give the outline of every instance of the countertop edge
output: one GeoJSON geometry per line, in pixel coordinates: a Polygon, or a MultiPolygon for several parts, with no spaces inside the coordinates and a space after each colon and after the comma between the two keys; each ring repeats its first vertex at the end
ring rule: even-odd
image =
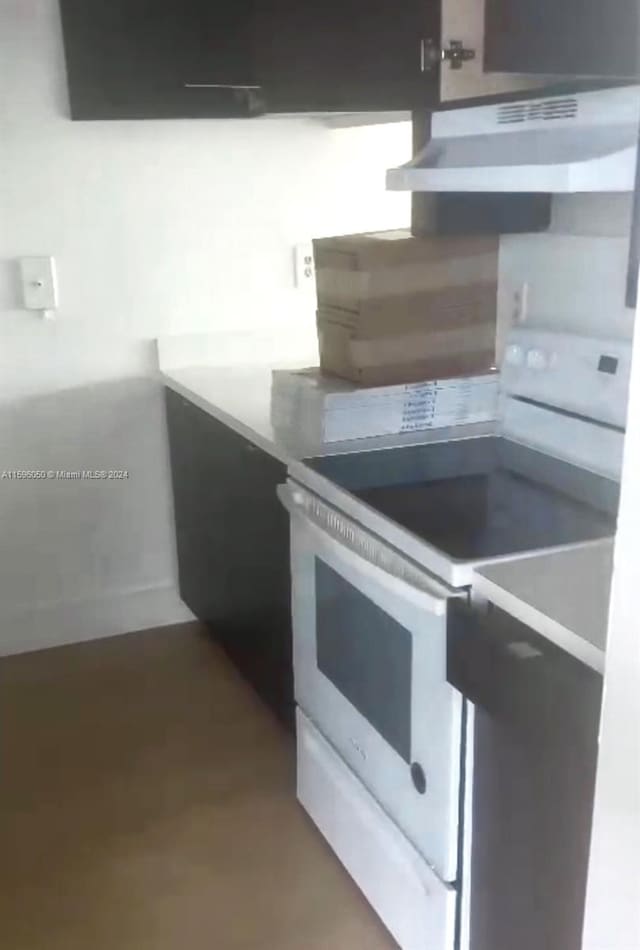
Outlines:
{"type": "Polygon", "coordinates": [[[605,652],[587,641],[573,631],[494,582],[479,574],[474,574],[472,591],[492,603],[535,631],[545,638],[600,674],[604,673],[605,663],[605,652]]]}
{"type": "MultiPolygon", "coordinates": [[[[381,435],[328,443],[322,445],[307,443],[301,434],[298,438],[280,438],[270,420],[270,382],[268,401],[266,394],[259,412],[261,425],[252,424],[256,406],[252,407],[254,412],[244,413],[242,404],[235,400],[225,408],[221,406],[229,401],[223,397],[219,401],[209,393],[204,395],[199,379],[192,384],[183,375],[192,371],[229,373],[231,367],[191,366],[172,370],[167,368],[159,370],[157,376],[160,383],[175,392],[273,457],[287,466],[311,457],[339,455],[420,445],[442,441],[450,437],[461,439],[495,434],[496,421],[381,435]]],[[[271,373],[273,369],[260,366],[260,387],[266,386],[265,373],[271,373]]],[[[245,374],[258,367],[234,367],[245,374]]]]}
{"type": "Polygon", "coordinates": [[[222,409],[217,405],[176,379],[166,371],[159,371],[159,379],[162,384],[183,397],[211,416],[224,424],[284,464],[289,465],[294,458],[284,447],[263,435],[243,422],[236,416],[222,409]]]}

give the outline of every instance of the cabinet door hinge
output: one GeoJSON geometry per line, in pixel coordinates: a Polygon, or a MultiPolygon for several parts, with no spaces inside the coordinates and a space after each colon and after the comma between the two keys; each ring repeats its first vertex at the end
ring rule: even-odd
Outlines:
{"type": "Polygon", "coordinates": [[[434,39],[426,39],[421,42],[420,63],[422,72],[428,72],[441,62],[448,62],[451,69],[461,69],[465,62],[476,58],[476,50],[465,47],[462,41],[456,40],[450,40],[448,48],[441,47],[434,39]]]}

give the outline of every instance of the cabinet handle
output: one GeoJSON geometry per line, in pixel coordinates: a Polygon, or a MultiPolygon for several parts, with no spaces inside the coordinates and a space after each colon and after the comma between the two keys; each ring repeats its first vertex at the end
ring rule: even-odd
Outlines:
{"type": "MultiPolygon", "coordinates": [[[[636,167],[635,190],[634,194],[630,243],[627,276],[626,307],[636,309],[638,302],[638,276],[640,264],[640,152],[639,150],[636,167]]],[[[639,149],[640,147],[640,135],[639,137],[639,149]]]]}
{"type": "Polygon", "coordinates": [[[262,89],[262,85],[252,84],[231,84],[209,83],[198,83],[184,82],[184,88],[193,89],[227,89],[244,91],[245,90],[251,90],[258,91],[262,89]]]}
{"type": "Polygon", "coordinates": [[[193,82],[184,82],[182,87],[188,90],[227,90],[237,102],[243,102],[248,117],[253,117],[266,113],[262,84],[236,84],[193,82]]]}

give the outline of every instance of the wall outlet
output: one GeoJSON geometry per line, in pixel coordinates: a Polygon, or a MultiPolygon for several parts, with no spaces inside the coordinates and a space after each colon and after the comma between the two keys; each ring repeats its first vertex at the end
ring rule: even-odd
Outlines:
{"type": "Polygon", "coordinates": [[[518,290],[513,293],[513,303],[512,320],[514,325],[526,323],[528,315],[529,293],[529,283],[523,282],[518,290]]]}
{"type": "Polygon", "coordinates": [[[299,289],[313,290],[315,286],[315,268],[312,243],[308,242],[296,245],[294,249],[294,276],[295,286],[299,289]]]}

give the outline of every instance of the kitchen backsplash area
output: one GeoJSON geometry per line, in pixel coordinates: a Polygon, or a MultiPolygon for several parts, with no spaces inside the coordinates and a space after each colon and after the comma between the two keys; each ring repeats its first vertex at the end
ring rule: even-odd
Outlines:
{"type": "Polygon", "coordinates": [[[625,306],[625,292],[631,210],[631,196],[627,194],[597,194],[561,195],[553,197],[551,228],[544,233],[503,235],[500,240],[498,319],[502,340],[511,323],[525,322],[532,327],[587,334],[607,338],[630,340],[633,334],[635,312],[625,306]]]}

